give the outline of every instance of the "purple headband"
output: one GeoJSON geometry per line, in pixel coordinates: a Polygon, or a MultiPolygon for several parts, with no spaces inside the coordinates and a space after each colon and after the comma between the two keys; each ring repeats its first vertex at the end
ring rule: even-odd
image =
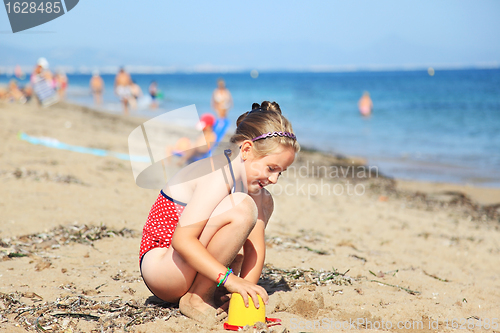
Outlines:
{"type": "Polygon", "coordinates": [[[252,142],[262,139],[275,136],[288,137],[293,139],[296,140],[296,136],[292,133],[288,132],[276,131],[274,132],[269,132],[261,135],[252,139],[252,142]]]}

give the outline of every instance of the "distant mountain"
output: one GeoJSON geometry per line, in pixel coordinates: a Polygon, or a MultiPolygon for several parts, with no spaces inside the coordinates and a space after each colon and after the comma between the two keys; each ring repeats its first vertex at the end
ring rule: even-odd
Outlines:
{"type": "Polygon", "coordinates": [[[74,67],[87,66],[96,66],[119,65],[124,61],[134,61],[135,59],[111,52],[95,50],[88,48],[68,48],[64,47],[50,48],[43,48],[36,51],[14,46],[0,44],[0,54],[2,54],[0,61],[0,66],[5,67],[18,65],[25,66],[33,66],[39,57],[43,57],[47,58],[51,66],[70,66],[74,67]]]}
{"type": "Polygon", "coordinates": [[[26,65],[35,63],[37,59],[37,55],[32,51],[27,50],[22,48],[0,44],[0,54],[2,54],[0,61],[0,66],[14,66],[17,64],[26,65]]]}
{"type": "Polygon", "coordinates": [[[494,51],[481,53],[473,48],[467,49],[459,45],[452,49],[422,45],[411,43],[397,36],[388,36],[364,47],[346,50],[340,49],[327,42],[298,41],[294,43],[286,41],[260,44],[250,43],[200,43],[196,44],[185,42],[145,45],[124,45],[113,47],[88,48],[82,47],[66,47],[62,46],[41,48],[36,51],[6,44],[0,44],[0,68],[12,67],[18,64],[24,67],[32,67],[40,56],[46,57],[52,68],[63,67],[81,71],[90,71],[94,68],[109,68],[113,71],[120,66],[132,66],[138,71],[228,71],[233,71],[253,69],[266,70],[315,70],[320,71],[343,70],[421,67],[435,65],[446,66],[447,64],[461,66],[484,64],[498,64],[500,60],[498,53],[494,51]]]}

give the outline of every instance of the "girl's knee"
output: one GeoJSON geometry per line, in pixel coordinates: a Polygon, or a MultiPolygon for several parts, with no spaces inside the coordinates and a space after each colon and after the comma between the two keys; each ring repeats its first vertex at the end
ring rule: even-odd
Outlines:
{"type": "Polygon", "coordinates": [[[233,220],[238,223],[248,224],[252,227],[254,226],[257,220],[258,213],[258,209],[256,205],[254,200],[247,194],[243,193],[235,193],[230,195],[233,197],[235,203],[234,207],[232,211],[233,220]]]}
{"type": "Polygon", "coordinates": [[[239,193],[234,193],[227,196],[222,201],[217,207],[212,214],[212,217],[219,216],[226,214],[229,220],[244,218],[252,220],[256,220],[258,211],[257,207],[253,199],[247,194],[237,192],[239,193]]]}

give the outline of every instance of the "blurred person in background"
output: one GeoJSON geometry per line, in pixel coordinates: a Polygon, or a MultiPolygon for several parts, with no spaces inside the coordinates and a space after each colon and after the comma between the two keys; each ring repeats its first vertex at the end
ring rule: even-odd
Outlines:
{"type": "Polygon", "coordinates": [[[20,65],[16,65],[15,68],[14,73],[17,78],[21,80],[24,80],[25,76],[25,75],[20,65]]]}
{"type": "Polygon", "coordinates": [[[53,82],[53,77],[52,73],[49,69],[49,64],[46,58],[41,57],[38,60],[34,70],[33,71],[31,77],[31,81],[32,81],[38,78],[42,78],[50,82],[53,82]]]}
{"type": "Polygon", "coordinates": [[[31,79],[32,81],[38,77],[43,78],[48,81],[52,82],[53,81],[53,77],[52,73],[49,68],[49,63],[46,58],[41,57],[43,58],[39,58],[36,64],[35,68],[31,74],[31,79]]]}
{"type": "Polygon", "coordinates": [[[149,87],[149,93],[152,99],[150,107],[155,110],[158,106],[157,98],[158,92],[158,86],[156,82],[157,81],[152,81],[149,87]]]}
{"type": "Polygon", "coordinates": [[[17,82],[14,78],[9,82],[8,91],[7,89],[6,99],[11,102],[18,102],[22,104],[26,103],[27,100],[22,90],[18,87],[17,82]]]}
{"type": "Polygon", "coordinates": [[[217,84],[217,88],[213,92],[211,102],[212,107],[215,111],[218,118],[227,118],[228,110],[233,106],[233,102],[231,94],[225,85],[225,81],[222,79],[218,79],[217,84]]]}
{"type": "Polygon", "coordinates": [[[25,85],[23,89],[24,94],[28,102],[30,101],[33,95],[33,89],[31,84],[29,83],[25,85]]]}
{"type": "Polygon", "coordinates": [[[93,96],[95,105],[101,105],[102,103],[102,98],[104,90],[104,82],[102,78],[97,70],[94,70],[92,76],[90,80],[90,86],[91,92],[93,96]]]}
{"type": "Polygon", "coordinates": [[[7,97],[7,88],[3,86],[0,86],[0,100],[2,101],[6,99],[7,97]]]}
{"type": "Polygon", "coordinates": [[[66,92],[68,85],[68,79],[65,73],[59,70],[55,74],[54,79],[54,86],[59,96],[60,100],[66,99],[65,98],[66,92]]]}
{"type": "Polygon", "coordinates": [[[128,108],[130,101],[132,97],[131,88],[132,80],[130,76],[123,67],[121,67],[115,78],[114,87],[115,94],[119,97],[122,103],[123,107],[123,111],[125,115],[128,115],[128,108]]]}
{"type": "Polygon", "coordinates": [[[57,103],[59,99],[58,95],[55,90],[54,83],[53,75],[49,69],[49,63],[44,57],[39,58],[30,78],[30,83],[32,84],[33,90],[38,99],[39,103],[45,107],[57,103]]]}
{"type": "Polygon", "coordinates": [[[368,91],[365,91],[362,96],[358,102],[358,104],[359,112],[364,116],[370,116],[372,112],[373,107],[373,103],[371,99],[368,91]]]}
{"type": "Polygon", "coordinates": [[[200,117],[200,121],[196,125],[196,129],[203,132],[193,143],[189,138],[185,137],[180,138],[174,146],[166,146],[166,153],[169,163],[172,155],[180,157],[180,159],[177,164],[180,166],[194,161],[206,157],[205,154],[208,154],[213,144],[217,142],[217,137],[213,130],[213,127],[216,121],[215,116],[207,112],[200,117]]]}
{"type": "Polygon", "coordinates": [[[227,117],[229,109],[233,106],[233,102],[232,95],[226,87],[223,79],[219,78],[217,82],[217,88],[213,91],[211,103],[212,108],[215,110],[217,117],[216,123],[214,124],[213,129],[216,135],[219,142],[225,134],[230,124],[229,120],[227,117]]]}
{"type": "Polygon", "coordinates": [[[130,86],[130,90],[131,94],[130,103],[132,109],[136,109],[137,108],[138,100],[143,94],[142,90],[138,84],[133,80],[132,79],[132,83],[130,86]]]}

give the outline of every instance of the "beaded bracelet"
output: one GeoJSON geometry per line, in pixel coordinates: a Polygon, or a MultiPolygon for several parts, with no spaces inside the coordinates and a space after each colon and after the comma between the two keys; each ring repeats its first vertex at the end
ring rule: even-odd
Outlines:
{"type": "Polygon", "coordinates": [[[229,269],[222,284],[223,287],[224,285],[228,279],[229,275],[233,273],[233,270],[231,269],[229,269]]]}
{"type": "Polygon", "coordinates": [[[216,281],[217,283],[217,287],[220,286],[220,285],[224,279],[225,277],[225,273],[219,273],[218,277],[216,281]]]}
{"type": "Polygon", "coordinates": [[[223,286],[227,280],[229,275],[234,272],[231,270],[233,269],[228,268],[225,274],[221,280],[221,277],[223,273],[220,273],[217,279],[217,287],[223,286]]]}
{"type": "Polygon", "coordinates": [[[219,285],[220,282],[222,277],[223,278],[225,275],[224,274],[226,273],[219,273],[218,277],[216,281],[219,285]]]}
{"type": "MultiPolygon", "coordinates": [[[[222,285],[223,287],[226,282],[229,276],[229,275],[228,273],[225,277],[225,278],[222,283],[222,285]]],[[[232,270],[231,271],[232,273],[232,270]]]]}

